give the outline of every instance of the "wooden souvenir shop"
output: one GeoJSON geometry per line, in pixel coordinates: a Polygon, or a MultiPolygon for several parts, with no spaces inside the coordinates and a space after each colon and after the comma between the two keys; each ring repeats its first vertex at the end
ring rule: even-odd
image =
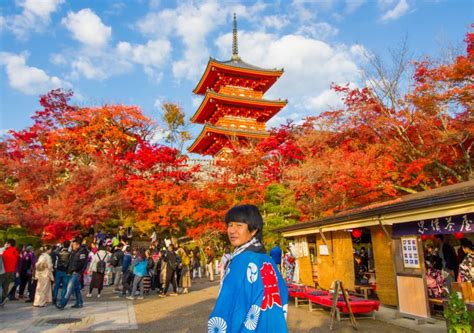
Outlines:
{"type": "MultiPolygon", "coordinates": [[[[400,197],[388,202],[374,204],[340,213],[314,221],[302,223],[278,229],[283,236],[295,243],[299,283],[328,290],[334,280],[341,280],[348,290],[363,291],[366,297],[377,298],[383,305],[396,306],[402,315],[415,318],[430,318],[431,314],[425,274],[424,248],[436,234],[444,234],[445,242],[457,249],[461,236],[469,239],[474,242],[474,180],[400,197]],[[354,253],[362,253],[362,246],[368,253],[368,278],[363,287],[357,284],[354,269],[354,253]]],[[[471,296],[466,295],[468,303],[471,296]]]]}

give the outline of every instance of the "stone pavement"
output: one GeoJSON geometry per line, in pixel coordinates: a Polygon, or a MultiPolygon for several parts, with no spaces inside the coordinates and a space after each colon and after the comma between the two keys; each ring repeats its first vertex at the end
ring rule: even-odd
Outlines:
{"type": "Polygon", "coordinates": [[[72,309],[58,310],[53,306],[49,306],[42,308],[33,307],[31,303],[27,304],[23,302],[9,302],[2,308],[0,308],[0,332],[20,332],[25,333],[48,332],[65,332],[88,331],[119,330],[138,329],[133,303],[124,301],[119,302],[101,301],[87,302],[87,306],[80,309],[72,309]]]}
{"type": "MultiPolygon", "coordinates": [[[[28,304],[16,302],[8,302],[4,308],[0,308],[0,332],[52,332],[56,333],[65,332],[85,332],[98,331],[115,333],[150,332],[168,333],[207,332],[207,318],[213,307],[218,291],[218,282],[211,283],[203,280],[193,281],[193,286],[189,294],[159,298],[155,292],[142,300],[131,301],[120,298],[109,288],[104,289],[102,298],[85,298],[84,309],[69,309],[70,304],[66,309],[61,311],[51,306],[44,308],[35,308],[28,304]],[[71,319],[76,321],[69,324],[56,324],[50,321],[56,319],[71,319]]],[[[288,330],[293,333],[306,332],[328,332],[329,316],[329,311],[319,311],[309,312],[306,306],[296,308],[290,300],[288,319],[288,330]]],[[[358,320],[359,332],[424,332],[440,332],[434,326],[405,324],[405,328],[377,320],[366,320],[358,320]]],[[[346,320],[336,323],[334,332],[353,332],[350,321],[346,320]]],[[[397,324],[403,324],[405,319],[398,319],[391,322],[397,324]]],[[[380,316],[390,317],[390,313],[386,312],[380,316]]]]}

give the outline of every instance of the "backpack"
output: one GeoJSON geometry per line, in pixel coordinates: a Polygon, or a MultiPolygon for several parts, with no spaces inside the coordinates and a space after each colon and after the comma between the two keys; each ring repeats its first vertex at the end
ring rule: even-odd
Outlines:
{"type": "Polygon", "coordinates": [[[96,268],[96,272],[100,274],[104,274],[106,270],[106,266],[105,257],[101,259],[98,253],[97,256],[99,258],[99,262],[97,264],[96,268]]]}
{"type": "Polygon", "coordinates": [[[119,260],[115,253],[114,253],[111,258],[110,261],[110,262],[113,267],[117,267],[119,262],[119,260]]]}
{"type": "Polygon", "coordinates": [[[67,251],[65,251],[61,250],[60,252],[56,254],[56,257],[55,268],[60,271],[66,272],[69,264],[71,254],[67,251]]]}

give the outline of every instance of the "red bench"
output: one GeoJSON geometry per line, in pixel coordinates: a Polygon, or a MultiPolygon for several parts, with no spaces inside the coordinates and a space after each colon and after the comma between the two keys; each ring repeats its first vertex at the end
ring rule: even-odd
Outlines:
{"type": "MultiPolygon", "coordinates": [[[[350,296],[349,297],[349,303],[354,314],[365,314],[372,313],[372,318],[375,319],[374,311],[379,311],[380,302],[373,300],[367,300],[350,296]]],[[[325,307],[332,307],[333,297],[329,293],[325,294],[321,292],[320,293],[316,293],[307,293],[306,296],[309,302],[309,308],[311,312],[313,310],[312,303],[325,307]]],[[[342,296],[340,296],[337,301],[336,306],[336,311],[337,319],[340,320],[340,313],[349,313],[348,308],[342,296]]]]}
{"type": "Polygon", "coordinates": [[[288,289],[289,297],[293,297],[295,300],[295,306],[298,307],[300,302],[306,302],[307,300],[307,295],[306,297],[307,291],[312,288],[307,287],[304,285],[291,284],[287,284],[288,289]]]}

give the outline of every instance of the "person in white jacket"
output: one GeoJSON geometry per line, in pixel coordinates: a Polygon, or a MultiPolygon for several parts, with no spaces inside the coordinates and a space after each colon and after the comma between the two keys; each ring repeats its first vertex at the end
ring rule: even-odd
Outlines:
{"type": "Polygon", "coordinates": [[[105,248],[101,245],[98,250],[94,255],[91,263],[89,267],[89,274],[93,274],[89,288],[89,292],[85,297],[92,297],[92,292],[95,287],[98,291],[97,297],[100,298],[103,287],[107,264],[110,258],[105,248]]]}

